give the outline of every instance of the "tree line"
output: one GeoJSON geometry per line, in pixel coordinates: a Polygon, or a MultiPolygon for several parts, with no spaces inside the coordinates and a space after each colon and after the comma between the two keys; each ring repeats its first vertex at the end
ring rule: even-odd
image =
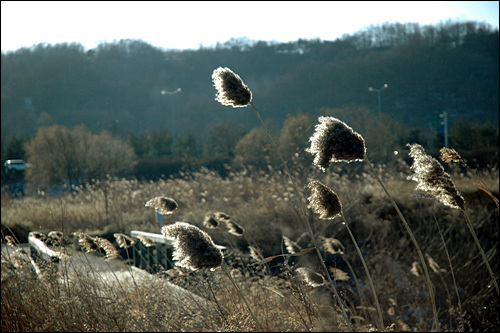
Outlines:
{"type": "Polygon", "coordinates": [[[287,43],[267,42],[236,38],[209,48],[182,51],[156,48],[140,40],[122,40],[111,43],[103,43],[91,51],[78,44],[41,45],[1,54],[2,159],[11,158],[14,151],[22,152],[20,141],[25,143],[37,136],[42,129],[60,125],[71,130],[81,125],[96,135],[103,131],[131,146],[139,162],[169,159],[206,158],[219,158],[247,164],[256,153],[250,153],[259,138],[259,127],[250,111],[227,109],[214,101],[215,93],[211,80],[211,71],[220,66],[229,67],[240,75],[253,92],[254,102],[282,142],[299,141],[286,124],[297,122],[304,128],[306,118],[314,119],[325,113],[341,114],[361,124],[366,133],[373,132],[374,138],[367,142],[381,142],[372,148],[381,159],[412,137],[425,145],[442,143],[443,132],[438,115],[447,110],[450,127],[450,142],[458,143],[457,149],[491,148],[493,140],[498,137],[498,73],[499,45],[498,30],[484,23],[448,21],[437,25],[387,24],[373,26],[333,41],[303,40],[287,43]],[[380,92],[383,130],[370,128],[368,121],[378,112],[377,94],[369,91],[368,87],[378,88],[387,83],[389,87],[380,92]],[[394,139],[388,140],[380,134],[388,131],[394,139]]]}

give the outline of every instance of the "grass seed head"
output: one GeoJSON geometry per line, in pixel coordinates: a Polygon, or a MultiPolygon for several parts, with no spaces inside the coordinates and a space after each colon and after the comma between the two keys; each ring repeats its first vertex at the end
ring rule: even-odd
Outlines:
{"type": "Polygon", "coordinates": [[[309,182],[308,186],[312,191],[312,192],[308,199],[309,203],[308,208],[311,208],[316,214],[320,214],[320,219],[332,219],[336,216],[341,213],[342,209],[341,203],[337,194],[328,187],[317,180],[309,182]]]}
{"type": "Polygon", "coordinates": [[[346,281],[350,278],[348,274],[340,269],[333,267],[332,267],[328,269],[334,279],[335,280],[342,281],[346,281]]]}
{"type": "Polygon", "coordinates": [[[119,257],[119,253],[118,251],[109,240],[99,237],[94,237],[94,240],[97,245],[98,246],[103,249],[106,253],[105,259],[108,260],[115,259],[119,257]]]}
{"type": "Polygon", "coordinates": [[[411,273],[415,275],[416,276],[421,276],[423,275],[423,271],[419,263],[415,261],[412,264],[412,268],[410,269],[411,273]]]}
{"type": "Polygon", "coordinates": [[[341,253],[339,254],[344,254],[345,248],[343,244],[337,239],[333,238],[329,238],[321,236],[320,237],[322,238],[323,242],[323,246],[327,252],[328,252],[332,254],[341,253]]]}
{"type": "Polygon", "coordinates": [[[460,155],[453,149],[449,149],[449,148],[444,147],[440,149],[440,157],[443,162],[460,162],[462,159],[460,155]]]}
{"type": "Polygon", "coordinates": [[[249,246],[250,255],[253,259],[257,261],[261,261],[265,259],[264,258],[262,254],[254,247],[253,246],[249,246]]]}
{"type": "Polygon", "coordinates": [[[438,160],[426,154],[423,147],[418,144],[407,144],[410,148],[409,156],[414,159],[411,169],[414,171],[414,175],[409,176],[409,179],[416,181],[418,183],[416,189],[423,191],[438,201],[447,206],[463,210],[465,209],[465,201],[456,188],[449,174],[445,172],[438,160]]]}
{"type": "Polygon", "coordinates": [[[98,250],[99,246],[96,241],[95,238],[81,232],[76,232],[72,235],[79,238],[79,242],[82,249],[87,252],[93,252],[98,250]]]}
{"type": "Polygon", "coordinates": [[[315,272],[308,268],[304,267],[301,267],[296,269],[296,270],[309,285],[313,287],[318,287],[326,283],[325,279],[324,278],[321,274],[315,272]]]}
{"type": "Polygon", "coordinates": [[[136,240],[133,238],[129,236],[122,233],[115,233],[114,236],[116,238],[117,244],[118,244],[120,248],[128,248],[135,244],[136,244],[136,240]]]}
{"type": "Polygon", "coordinates": [[[139,240],[145,245],[143,246],[150,247],[155,245],[155,244],[151,239],[146,236],[142,235],[138,235],[139,240]]]}
{"type": "Polygon", "coordinates": [[[211,215],[206,215],[204,219],[203,224],[206,228],[216,228],[220,225],[219,224],[218,220],[211,215]]]}
{"type": "Polygon", "coordinates": [[[212,75],[213,83],[217,91],[216,100],[223,105],[237,107],[246,107],[252,101],[252,93],[248,87],[244,83],[241,77],[228,68],[218,67],[220,68],[215,69],[212,75]]]}
{"type": "Polygon", "coordinates": [[[296,254],[303,250],[302,249],[296,242],[295,242],[286,236],[283,236],[284,243],[286,248],[288,252],[292,254],[296,254]]]}
{"type": "Polygon", "coordinates": [[[363,137],[343,122],[336,118],[328,116],[329,117],[318,117],[319,123],[316,125],[314,134],[309,139],[311,146],[305,150],[315,156],[313,163],[325,172],[331,162],[350,162],[363,160],[366,152],[365,143],[363,137]]]}
{"type": "Polygon", "coordinates": [[[17,243],[13,236],[8,235],[4,237],[6,238],[5,239],[8,245],[12,247],[17,247],[17,243]]]}
{"type": "Polygon", "coordinates": [[[220,222],[222,222],[226,220],[230,220],[230,216],[227,214],[223,212],[218,212],[214,213],[215,220],[216,219],[220,222]]]}
{"type": "Polygon", "coordinates": [[[239,225],[236,223],[230,220],[225,220],[224,223],[225,221],[229,233],[234,235],[240,237],[242,236],[244,232],[244,228],[239,225]]]}
{"type": "Polygon", "coordinates": [[[174,199],[162,196],[158,196],[146,202],[145,206],[151,207],[155,208],[158,212],[159,213],[163,215],[169,215],[173,214],[177,210],[178,206],[176,201],[174,199]]]}
{"type": "Polygon", "coordinates": [[[425,255],[430,268],[435,272],[438,273],[442,272],[442,270],[435,260],[427,253],[425,255]]]}
{"type": "Polygon", "coordinates": [[[194,270],[208,268],[216,268],[222,264],[223,256],[222,251],[214,243],[211,237],[205,232],[193,225],[185,222],[177,222],[174,224],[162,227],[162,234],[167,237],[174,239],[174,248],[173,259],[177,261],[177,266],[188,268],[194,270]]]}

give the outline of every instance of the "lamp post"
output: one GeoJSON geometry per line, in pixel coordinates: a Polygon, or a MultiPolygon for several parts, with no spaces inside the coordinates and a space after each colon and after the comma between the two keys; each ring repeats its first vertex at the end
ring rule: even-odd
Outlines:
{"type": "Polygon", "coordinates": [[[440,123],[444,126],[444,145],[447,149],[448,147],[448,116],[446,111],[443,112],[443,113],[438,116],[444,120],[440,123]]]}
{"type": "Polygon", "coordinates": [[[387,88],[388,86],[388,84],[384,84],[383,86],[377,89],[378,88],[374,88],[370,87],[367,89],[371,92],[375,91],[376,93],[377,91],[378,101],[378,117],[380,121],[381,107],[381,91],[387,88]]]}
{"type": "MultiPolygon", "coordinates": [[[[174,143],[175,138],[174,131],[175,128],[174,123],[174,115],[173,108],[172,99],[169,100],[170,109],[171,123],[172,143],[172,154],[174,153],[175,141],[174,143]]],[[[167,95],[172,96],[182,91],[181,88],[177,88],[175,91],[161,90],[161,94],[162,96],[167,95]]]]}

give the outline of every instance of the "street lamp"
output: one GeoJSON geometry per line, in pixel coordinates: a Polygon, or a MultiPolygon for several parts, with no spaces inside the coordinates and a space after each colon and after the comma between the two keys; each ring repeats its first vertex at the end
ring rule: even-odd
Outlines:
{"type": "MultiPolygon", "coordinates": [[[[171,123],[172,143],[172,153],[173,155],[175,145],[174,144],[175,137],[174,132],[175,127],[174,124],[174,115],[173,108],[172,99],[169,100],[170,108],[171,123]]],[[[161,90],[161,94],[162,96],[167,95],[172,96],[176,94],[181,92],[181,88],[177,88],[175,91],[161,90]]]]}
{"type": "Polygon", "coordinates": [[[380,120],[380,115],[382,110],[381,109],[381,91],[387,88],[388,86],[388,84],[384,84],[383,86],[377,89],[378,88],[374,88],[370,87],[367,89],[371,92],[373,92],[373,91],[377,92],[378,98],[378,117],[380,120]]]}

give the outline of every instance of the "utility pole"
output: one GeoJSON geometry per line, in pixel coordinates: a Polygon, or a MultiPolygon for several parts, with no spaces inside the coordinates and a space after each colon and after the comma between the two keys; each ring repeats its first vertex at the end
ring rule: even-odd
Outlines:
{"type": "Polygon", "coordinates": [[[444,127],[444,144],[445,148],[448,148],[448,116],[446,111],[444,111],[441,115],[440,113],[440,118],[442,118],[443,119],[441,123],[444,127]]]}
{"type": "Polygon", "coordinates": [[[376,93],[377,91],[378,101],[378,118],[380,121],[381,111],[382,113],[381,104],[381,91],[387,88],[388,86],[388,84],[384,84],[383,86],[377,89],[378,88],[374,88],[370,87],[367,89],[371,92],[375,91],[376,93]]]}
{"type": "MultiPolygon", "coordinates": [[[[172,144],[172,154],[174,154],[175,142],[175,137],[174,130],[175,132],[174,118],[174,114],[173,107],[172,98],[169,99],[170,111],[171,124],[172,144]]],[[[167,95],[172,96],[182,91],[181,88],[177,88],[175,91],[161,90],[161,94],[162,96],[167,95]]]]}

